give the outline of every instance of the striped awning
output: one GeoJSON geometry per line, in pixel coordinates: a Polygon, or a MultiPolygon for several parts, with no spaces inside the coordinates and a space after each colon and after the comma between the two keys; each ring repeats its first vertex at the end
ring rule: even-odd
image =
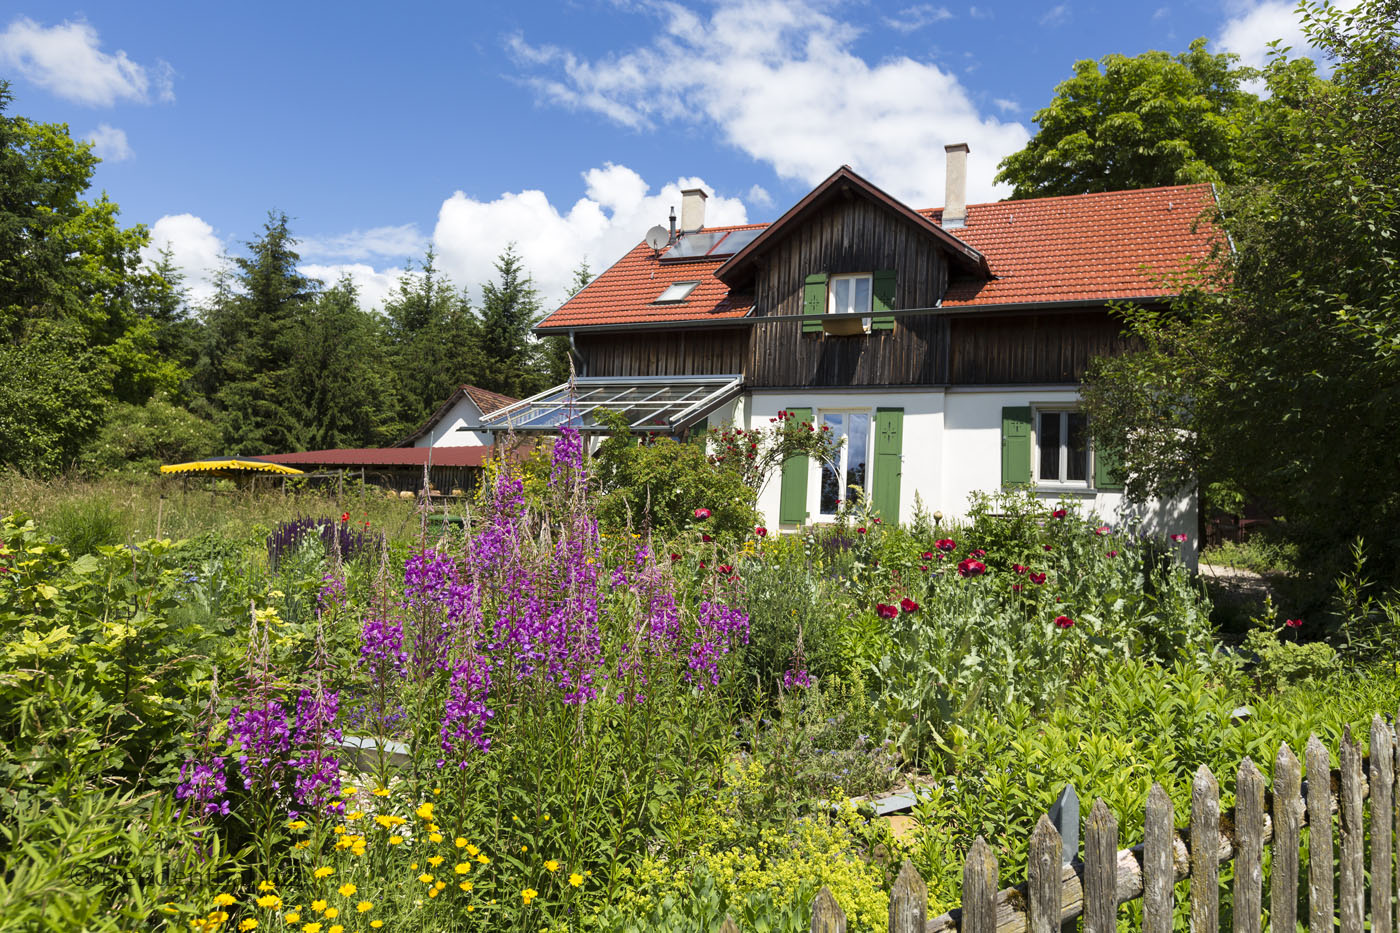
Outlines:
{"type": "Polygon", "coordinates": [[[162,465],[159,470],[163,474],[201,474],[229,476],[262,473],[289,475],[301,475],[302,470],[263,460],[248,458],[224,458],[194,461],[176,464],[162,465]]]}

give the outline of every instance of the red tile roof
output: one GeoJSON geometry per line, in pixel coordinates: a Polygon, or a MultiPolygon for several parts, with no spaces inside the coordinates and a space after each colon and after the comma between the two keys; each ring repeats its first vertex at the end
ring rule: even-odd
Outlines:
{"type": "MultiPolygon", "coordinates": [[[[1066,301],[1100,302],[1116,299],[1169,296],[1177,291],[1159,277],[1207,257],[1218,234],[1200,215],[1214,201],[1211,186],[1201,184],[969,205],[966,225],[951,232],[986,256],[994,278],[989,280],[955,274],[943,303],[947,308],[1066,301]]],[[[699,321],[744,317],[752,308],[752,296],[734,294],[714,276],[720,262],[662,263],[643,242],[542,322],[540,328],[556,328],[699,321]],[[654,301],[670,283],[695,280],[701,282],[684,302],[655,306],[654,301]]],[[[942,208],[918,211],[940,224],[942,208]]],[[[757,224],[708,230],[752,229],[768,226],[757,224]]]]}
{"type": "Polygon", "coordinates": [[[483,465],[490,457],[492,448],[488,446],[456,446],[452,447],[404,447],[369,449],[334,449],[261,455],[255,459],[299,467],[329,467],[333,468],[354,467],[422,467],[427,463],[430,452],[432,465],[439,467],[474,467],[483,465]]]}
{"type": "Polygon", "coordinates": [[[464,384],[460,386],[460,391],[470,397],[484,416],[516,402],[518,399],[474,386],[464,384]]]}

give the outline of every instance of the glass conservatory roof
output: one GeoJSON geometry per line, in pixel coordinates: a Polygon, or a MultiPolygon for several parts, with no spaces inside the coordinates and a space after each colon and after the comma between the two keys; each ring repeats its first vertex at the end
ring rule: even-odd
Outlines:
{"type": "Polygon", "coordinates": [[[659,433],[678,433],[739,393],[742,383],[741,375],[718,375],[657,377],[581,377],[499,410],[482,419],[483,426],[497,430],[511,430],[517,433],[550,433],[567,426],[585,433],[608,433],[609,429],[598,417],[604,410],[622,413],[633,431],[659,433]]]}

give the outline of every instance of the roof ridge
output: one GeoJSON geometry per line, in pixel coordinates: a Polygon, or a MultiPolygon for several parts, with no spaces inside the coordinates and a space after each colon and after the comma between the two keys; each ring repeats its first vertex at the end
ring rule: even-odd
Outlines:
{"type": "MultiPolygon", "coordinates": [[[[1036,198],[1008,199],[987,202],[969,203],[967,207],[987,207],[1004,205],[1029,204],[1076,199],[1087,199],[1107,197],[1119,197],[1127,195],[1140,195],[1178,189],[1208,188],[1212,184],[1208,182],[1199,182],[1174,185],[1157,186],[1150,188],[1138,188],[1099,192],[1086,192],[1074,194],[1054,195],[1036,198]]],[[[938,213],[946,209],[946,204],[942,206],[916,209],[918,213],[925,214],[938,213]]]]}

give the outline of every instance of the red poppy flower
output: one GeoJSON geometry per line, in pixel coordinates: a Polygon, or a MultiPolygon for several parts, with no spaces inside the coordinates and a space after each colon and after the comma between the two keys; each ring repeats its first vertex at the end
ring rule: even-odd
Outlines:
{"type": "Polygon", "coordinates": [[[343,512],[340,520],[343,523],[348,523],[350,516],[348,512],[343,512]]]}
{"type": "Polygon", "coordinates": [[[770,423],[775,423],[778,419],[776,418],[770,418],[770,423]]]}
{"type": "Polygon", "coordinates": [[[672,562],[675,562],[680,560],[681,555],[674,553],[670,553],[669,557],[672,562]]]}
{"type": "Polygon", "coordinates": [[[932,551],[926,551],[921,554],[921,558],[925,560],[933,559],[934,555],[932,551]]]}
{"type": "Polygon", "coordinates": [[[928,565],[921,565],[921,570],[927,572],[929,569],[928,565]]]}
{"type": "Polygon", "coordinates": [[[727,575],[732,573],[733,569],[732,565],[724,564],[718,566],[717,571],[722,574],[726,574],[727,575]]]}
{"type": "Polygon", "coordinates": [[[877,603],[876,609],[879,617],[889,619],[895,619],[899,614],[899,608],[895,606],[881,603],[877,603]]]}
{"type": "Polygon", "coordinates": [[[1060,615],[1055,618],[1054,623],[1056,626],[1062,629],[1067,629],[1075,624],[1074,620],[1067,616],[1063,615],[1060,615]]]}
{"type": "Polygon", "coordinates": [[[958,564],[958,574],[963,577],[978,576],[986,573],[986,565],[975,559],[970,557],[965,559],[958,564]]]}
{"type": "Polygon", "coordinates": [[[754,530],[755,535],[760,538],[766,537],[767,531],[766,527],[761,526],[757,526],[754,530]]]}
{"type": "Polygon", "coordinates": [[[1095,529],[1095,534],[1099,536],[1107,535],[1111,533],[1111,528],[1105,524],[1095,529]]]}
{"type": "Polygon", "coordinates": [[[1022,589],[1022,584],[1012,584],[1012,592],[1020,592],[1022,589]]]}
{"type": "Polygon", "coordinates": [[[970,552],[970,556],[974,558],[982,558],[986,556],[985,550],[981,549],[975,549],[970,552]]]}
{"type": "Polygon", "coordinates": [[[863,535],[867,533],[867,529],[864,527],[859,527],[857,530],[859,534],[863,535]]]}
{"type": "Polygon", "coordinates": [[[1113,558],[1117,556],[1118,552],[1115,550],[1111,550],[1106,553],[1109,558],[1113,558]]]}
{"type": "Polygon", "coordinates": [[[882,520],[880,517],[876,517],[874,518],[873,519],[873,523],[876,524],[882,524],[882,520]]]}
{"type": "Polygon", "coordinates": [[[714,539],[710,535],[706,533],[702,533],[702,541],[707,543],[712,541],[714,539]]]}
{"type": "Polygon", "coordinates": [[[1043,573],[1029,573],[1029,579],[1035,584],[1042,585],[1046,582],[1047,574],[1042,572],[1043,573]]]}
{"type": "Polygon", "coordinates": [[[1013,564],[1012,567],[1013,571],[1018,574],[1024,574],[1028,569],[1025,565],[1013,564]]]}
{"type": "Polygon", "coordinates": [[[700,561],[699,562],[699,567],[703,569],[704,568],[706,567],[706,561],[702,560],[700,561]]]}
{"type": "Polygon", "coordinates": [[[900,608],[905,612],[915,612],[919,610],[919,604],[906,597],[901,599],[900,604],[900,608]]]}
{"type": "Polygon", "coordinates": [[[1170,536],[1172,541],[1179,543],[1186,541],[1188,536],[1184,533],[1175,533],[1170,536]]]}
{"type": "Polygon", "coordinates": [[[1043,547],[1043,551],[1049,552],[1053,550],[1052,545],[1046,543],[1043,547]]]}
{"type": "Polygon", "coordinates": [[[1295,619],[1286,619],[1284,625],[1290,628],[1300,628],[1304,621],[1300,618],[1295,619]]]}
{"type": "Polygon", "coordinates": [[[945,552],[949,552],[956,549],[957,546],[955,540],[948,538],[937,540],[935,547],[939,550],[945,552]]]}
{"type": "Polygon", "coordinates": [[[709,509],[701,507],[694,510],[694,517],[698,520],[703,520],[711,518],[711,513],[709,509]]]}
{"type": "Polygon", "coordinates": [[[1062,508],[1061,509],[1057,509],[1052,512],[1052,517],[1056,519],[1064,519],[1067,515],[1067,510],[1062,508]]]}

